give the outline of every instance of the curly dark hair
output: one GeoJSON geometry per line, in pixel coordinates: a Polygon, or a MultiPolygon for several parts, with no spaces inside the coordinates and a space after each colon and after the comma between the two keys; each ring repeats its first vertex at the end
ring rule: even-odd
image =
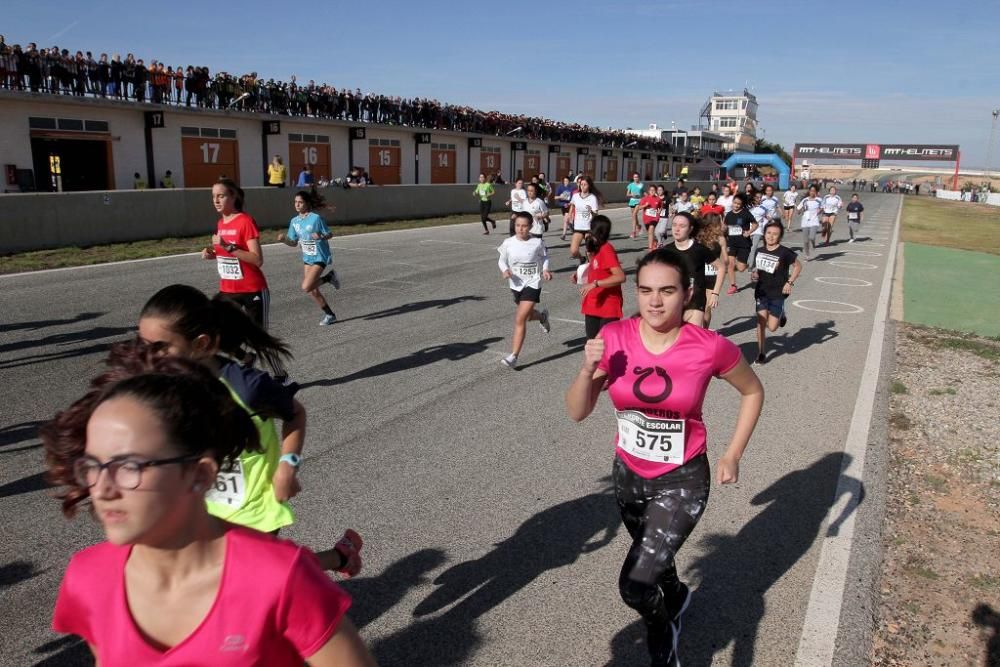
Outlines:
{"type": "Polygon", "coordinates": [[[118,397],[129,397],[144,403],[156,413],[168,440],[185,455],[211,455],[220,466],[238,458],[242,451],[260,451],[259,434],[249,414],[236,403],[225,386],[204,365],[191,361],[162,355],[156,347],[135,342],[116,347],[116,364],[92,380],[90,388],[85,395],[57,415],[40,429],[47,467],[46,480],[57,488],[53,496],[61,500],[63,514],[72,518],[80,503],[89,498],[89,490],[79,485],[73,473],[74,462],[85,453],[87,425],[94,411],[105,401],[118,397]]]}

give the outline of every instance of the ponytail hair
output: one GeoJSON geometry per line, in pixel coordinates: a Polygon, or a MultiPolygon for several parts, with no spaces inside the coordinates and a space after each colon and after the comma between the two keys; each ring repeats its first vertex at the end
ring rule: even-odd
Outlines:
{"type": "Polygon", "coordinates": [[[324,197],[319,193],[314,185],[307,190],[301,190],[296,193],[295,197],[301,197],[308,207],[311,212],[313,212],[327,207],[327,203],[324,197]]]}
{"type": "Polygon", "coordinates": [[[598,214],[594,217],[591,223],[591,229],[586,242],[586,248],[589,254],[595,254],[604,245],[608,242],[610,236],[612,224],[610,220],[607,216],[598,214]]]}
{"type": "Polygon", "coordinates": [[[291,358],[290,350],[286,344],[257,325],[240,307],[220,294],[210,299],[198,289],[188,285],[174,284],[161,289],[146,302],[140,314],[140,319],[149,317],[161,319],[169,324],[170,329],[188,341],[194,341],[199,335],[206,335],[217,343],[219,350],[226,355],[235,359],[242,359],[247,349],[252,350],[274,375],[284,374],[284,361],[291,358]]]}
{"type": "Polygon", "coordinates": [[[234,208],[239,212],[243,212],[244,208],[245,196],[243,189],[239,187],[235,181],[227,177],[222,177],[216,183],[226,188],[234,200],[234,208]]]}
{"type": "Polygon", "coordinates": [[[136,341],[119,346],[117,363],[92,381],[88,392],[39,429],[47,468],[45,480],[59,489],[54,494],[61,502],[64,515],[72,518],[80,504],[89,498],[89,489],[79,484],[74,476],[74,464],[85,453],[87,424],[96,409],[103,403],[114,398],[127,397],[142,403],[156,413],[168,442],[185,456],[210,456],[220,467],[237,459],[243,451],[260,451],[259,433],[249,414],[234,401],[227,388],[202,364],[186,359],[163,356],[155,346],[136,341]]]}

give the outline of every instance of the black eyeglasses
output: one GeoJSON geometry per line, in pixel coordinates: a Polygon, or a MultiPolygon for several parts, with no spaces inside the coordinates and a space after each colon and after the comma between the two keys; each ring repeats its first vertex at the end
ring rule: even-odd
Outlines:
{"type": "Polygon", "coordinates": [[[143,470],[150,467],[193,462],[199,459],[200,455],[187,455],[177,457],[142,461],[128,458],[122,459],[113,459],[105,463],[101,463],[92,457],[84,457],[76,460],[73,467],[75,480],[84,488],[91,488],[97,484],[101,471],[107,469],[111,478],[112,483],[118,488],[124,490],[134,490],[140,485],[143,470]]]}

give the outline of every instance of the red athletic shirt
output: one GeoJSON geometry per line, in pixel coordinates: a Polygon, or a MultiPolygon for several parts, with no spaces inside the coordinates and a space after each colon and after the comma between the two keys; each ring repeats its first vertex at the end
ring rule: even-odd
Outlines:
{"type": "MultiPolygon", "coordinates": [[[[229,293],[254,293],[268,288],[267,282],[260,268],[247,262],[235,258],[220,245],[215,246],[217,266],[220,277],[220,292],[229,293]]],[[[259,231],[252,217],[245,213],[239,213],[227,222],[220,218],[217,225],[217,231],[223,242],[236,244],[239,250],[249,251],[249,241],[260,237],[259,231]]]]}
{"type": "MultiPolygon", "coordinates": [[[[623,298],[621,285],[611,287],[594,287],[587,293],[582,302],[581,311],[584,315],[602,318],[622,318],[623,298]]],[[[611,243],[605,243],[590,259],[588,270],[588,279],[590,283],[612,277],[611,269],[615,267],[621,267],[617,254],[611,243]]]]}
{"type": "Polygon", "coordinates": [[[645,195],[639,202],[639,208],[648,207],[643,209],[642,218],[643,222],[647,224],[654,224],[658,222],[659,218],[659,208],[662,204],[662,199],[656,196],[645,195]]]}

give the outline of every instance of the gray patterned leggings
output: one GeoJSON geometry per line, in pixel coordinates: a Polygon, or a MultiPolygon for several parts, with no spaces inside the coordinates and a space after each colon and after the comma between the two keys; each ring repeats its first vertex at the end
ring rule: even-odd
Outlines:
{"type": "Polygon", "coordinates": [[[707,504],[710,488],[710,469],[707,456],[703,454],[672,471],[654,479],[645,479],[634,473],[616,455],[613,467],[613,477],[617,501],[623,523],[634,541],[623,564],[619,580],[620,594],[625,603],[640,613],[648,623],[661,623],[672,617],[677,610],[668,608],[680,588],[674,560],[676,553],[694,529],[707,504]]]}

